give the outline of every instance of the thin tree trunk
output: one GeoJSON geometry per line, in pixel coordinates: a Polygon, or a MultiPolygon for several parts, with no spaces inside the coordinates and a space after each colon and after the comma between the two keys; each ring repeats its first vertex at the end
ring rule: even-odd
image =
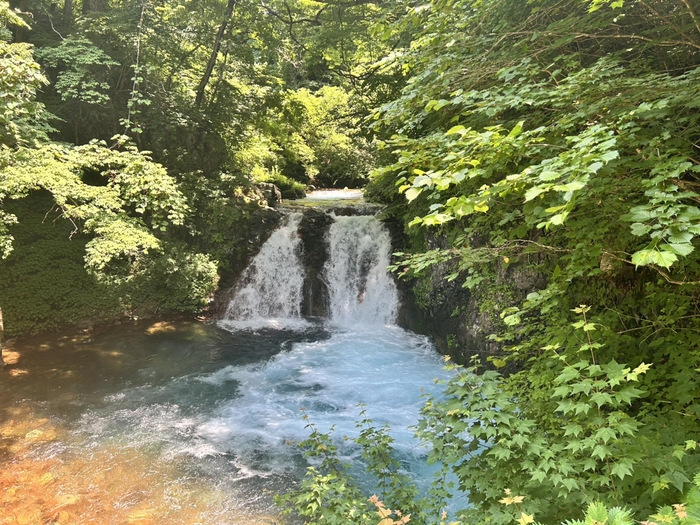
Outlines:
{"type": "Polygon", "coordinates": [[[82,11],[84,15],[93,12],[102,12],[106,11],[107,5],[107,0],[83,0],[83,6],[82,11]]]}
{"type": "Polygon", "coordinates": [[[4,344],[4,325],[2,312],[2,308],[0,306],[0,368],[5,366],[6,362],[5,364],[2,353],[3,348],[4,344]]]}
{"type": "Polygon", "coordinates": [[[213,71],[219,52],[221,46],[221,42],[227,26],[232,17],[236,0],[228,0],[228,2],[225,15],[217,33],[212,51],[204,74],[201,79],[197,88],[195,102],[195,106],[199,108],[203,100],[206,87],[213,71]]]}
{"type": "MultiPolygon", "coordinates": [[[[21,42],[27,42],[28,38],[28,32],[26,28],[18,25],[13,25],[12,28],[13,38],[14,42],[20,43],[21,42]]],[[[21,0],[16,4],[16,9],[25,14],[28,10],[27,4],[27,0],[21,0]]]]}

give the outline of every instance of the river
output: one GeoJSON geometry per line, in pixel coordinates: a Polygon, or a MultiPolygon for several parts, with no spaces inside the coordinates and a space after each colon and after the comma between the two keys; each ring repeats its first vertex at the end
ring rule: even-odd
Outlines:
{"type": "MultiPolygon", "coordinates": [[[[408,428],[418,420],[423,391],[435,389],[435,377],[445,377],[441,360],[428,340],[395,326],[398,298],[392,279],[385,273],[391,243],[381,224],[370,217],[335,217],[328,233],[329,257],[324,269],[329,301],[327,318],[304,318],[299,311],[304,270],[299,262],[298,216],[293,215],[273,234],[242,278],[225,318],[216,322],[133,323],[104,328],[74,336],[37,337],[12,346],[6,357],[12,362],[0,386],[3,403],[1,430],[0,523],[193,524],[233,524],[280,523],[272,496],[295,487],[307,467],[306,459],[293,443],[308,437],[304,414],[323,432],[334,428],[334,435],[354,437],[361,404],[377,425],[389,424],[405,469],[418,480],[429,480],[430,472],[424,461],[425,451],[408,428]]],[[[359,448],[346,444],[340,450],[347,460],[359,465],[359,448]]]]}

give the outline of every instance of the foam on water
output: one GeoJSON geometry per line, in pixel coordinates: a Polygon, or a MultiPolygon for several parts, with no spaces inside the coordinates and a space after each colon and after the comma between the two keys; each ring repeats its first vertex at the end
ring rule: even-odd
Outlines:
{"type": "Polygon", "coordinates": [[[238,385],[240,395],[220,405],[209,420],[198,427],[197,434],[216,443],[218,448],[233,451],[248,449],[263,450],[273,456],[286,458],[292,452],[287,445],[287,441],[301,441],[308,436],[304,414],[323,432],[329,431],[333,426],[338,435],[356,436],[355,423],[359,416],[359,404],[366,404],[365,411],[379,426],[386,423],[392,428],[399,447],[413,449],[417,446],[408,427],[416,423],[423,402],[420,398],[422,388],[430,388],[436,377],[445,375],[433,350],[425,339],[396,328],[378,332],[341,332],[324,341],[295,344],[291,350],[279,354],[264,364],[225,368],[198,380],[220,384],[231,381],[238,385]]]}
{"type": "MultiPolygon", "coordinates": [[[[309,436],[308,420],[325,433],[333,428],[335,437],[359,435],[355,425],[361,410],[379,426],[389,424],[397,448],[418,471],[422,468],[423,451],[408,428],[417,422],[422,404],[421,393],[437,388],[433,379],[445,376],[441,362],[427,339],[394,327],[378,331],[338,331],[325,340],[292,343],[288,349],[263,362],[223,366],[213,371],[176,377],[163,384],[129,388],[105,397],[106,406],[87,411],[82,417],[80,428],[93,446],[106,440],[156,450],[164,459],[183,458],[221,458],[234,467],[227,475],[233,479],[302,474],[306,464],[291,443],[304,440],[309,436]]],[[[350,447],[345,450],[351,459],[359,454],[359,449],[350,447]]]]}

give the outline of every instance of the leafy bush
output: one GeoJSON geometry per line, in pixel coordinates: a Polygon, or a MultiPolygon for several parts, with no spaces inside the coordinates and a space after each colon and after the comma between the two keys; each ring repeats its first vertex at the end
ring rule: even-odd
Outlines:
{"type": "Polygon", "coordinates": [[[266,182],[270,182],[276,185],[279,189],[283,199],[297,199],[305,197],[306,193],[306,187],[302,184],[279,173],[274,173],[266,179],[266,182]]]}
{"type": "Polygon", "coordinates": [[[89,238],[75,234],[71,237],[73,226],[69,221],[63,220],[55,212],[51,212],[53,202],[50,195],[36,193],[5,208],[19,218],[18,224],[10,228],[15,238],[15,250],[5,259],[0,261],[0,307],[3,311],[5,328],[10,337],[33,331],[55,329],[68,325],[79,325],[108,317],[122,315],[124,306],[115,290],[100,282],[84,268],[84,250],[89,238]]]}

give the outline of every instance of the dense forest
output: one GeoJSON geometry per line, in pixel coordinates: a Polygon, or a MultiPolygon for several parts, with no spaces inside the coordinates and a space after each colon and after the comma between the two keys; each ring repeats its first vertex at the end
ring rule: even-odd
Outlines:
{"type": "Polygon", "coordinates": [[[248,255],[246,234],[265,207],[262,185],[273,182],[289,200],[313,187],[364,188],[367,198],[387,205],[381,216],[403,232],[392,270],[410,286],[427,319],[445,302],[454,308],[447,316],[462,327],[445,336],[445,350],[459,363],[443,397],[428,399],[417,433],[431,445],[431,457],[443,466],[430,494],[418,494],[392,456],[389,432],[366,421],[360,442],[383,491],[380,501],[362,493],[334,454],[331,437],[314,431],[306,445],[323,463],[286,502],[314,523],[554,523],[585,518],[586,523],[697,523],[700,519],[700,457],[697,452],[700,423],[700,264],[697,248],[700,222],[700,7],[691,0],[470,0],[393,1],[236,0],[0,1],[0,306],[8,336],[117,316],[201,311],[221,280],[235,273],[248,255]],[[444,511],[450,490],[468,491],[471,507],[452,516],[444,511]],[[476,358],[468,341],[480,338],[486,351],[476,358]],[[477,318],[480,334],[466,334],[477,318]]]}

